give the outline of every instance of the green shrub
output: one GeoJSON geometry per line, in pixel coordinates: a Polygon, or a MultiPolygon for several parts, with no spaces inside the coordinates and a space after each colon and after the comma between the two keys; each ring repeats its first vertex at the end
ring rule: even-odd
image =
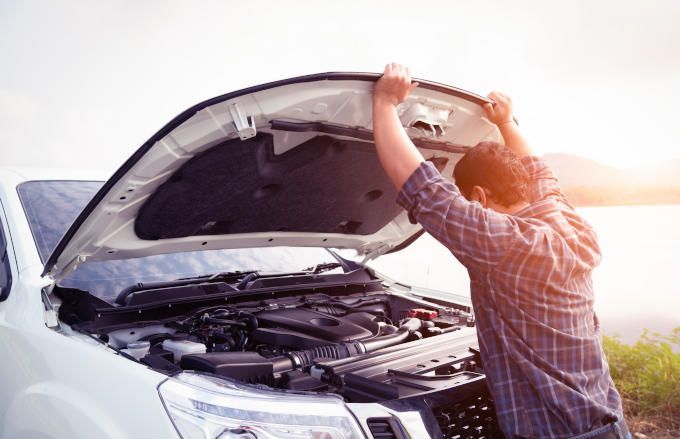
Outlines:
{"type": "Polygon", "coordinates": [[[628,415],[662,420],[666,428],[680,428],[680,352],[680,327],[674,329],[670,335],[666,336],[656,333],[650,334],[646,329],[637,342],[633,346],[622,343],[617,337],[603,337],[603,347],[609,363],[611,375],[624,400],[624,406],[628,415]]]}

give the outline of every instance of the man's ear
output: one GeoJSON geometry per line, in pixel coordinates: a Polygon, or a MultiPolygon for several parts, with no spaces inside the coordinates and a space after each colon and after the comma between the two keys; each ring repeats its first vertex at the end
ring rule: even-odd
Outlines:
{"type": "Polygon", "coordinates": [[[487,198],[485,190],[480,186],[476,185],[474,186],[473,186],[470,192],[470,200],[473,201],[478,201],[483,207],[487,207],[487,198]]]}

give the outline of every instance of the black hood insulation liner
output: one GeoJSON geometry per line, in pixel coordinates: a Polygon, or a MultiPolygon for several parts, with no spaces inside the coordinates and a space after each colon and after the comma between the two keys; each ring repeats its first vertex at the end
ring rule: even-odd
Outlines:
{"type": "MultiPolygon", "coordinates": [[[[373,144],[364,141],[342,140],[323,135],[317,136],[278,156],[274,154],[272,134],[260,133],[255,137],[247,140],[233,139],[213,147],[188,161],[157,189],[141,208],[135,224],[136,234],[143,239],[152,240],[190,236],[284,231],[289,232],[334,233],[368,235],[377,232],[399,214],[401,209],[395,202],[397,193],[381,167],[373,144]]],[[[436,160],[435,164],[442,168],[445,162],[436,160]]]]}

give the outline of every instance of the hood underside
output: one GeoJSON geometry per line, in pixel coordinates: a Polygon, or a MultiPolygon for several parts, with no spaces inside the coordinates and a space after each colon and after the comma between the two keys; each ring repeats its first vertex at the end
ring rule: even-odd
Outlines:
{"type": "MultiPolygon", "coordinates": [[[[44,273],[58,280],[86,261],[132,258],[166,253],[227,248],[275,246],[306,246],[354,249],[371,258],[403,245],[422,230],[409,222],[406,213],[395,204],[396,193],[380,165],[372,142],[371,91],[378,74],[330,73],[289,79],[230,93],[198,104],[178,116],[149,140],[103,185],[66,233],[46,263],[44,273]]],[[[484,140],[499,140],[499,133],[482,115],[481,104],[488,100],[454,88],[419,80],[420,85],[398,109],[403,125],[425,157],[447,176],[466,148],[484,140]]]]}
{"type": "MultiPolygon", "coordinates": [[[[139,210],[135,223],[136,236],[144,240],[180,238],[202,235],[221,235],[266,232],[295,232],[325,234],[371,235],[382,229],[400,213],[400,207],[395,204],[396,192],[381,168],[372,144],[361,141],[334,138],[326,135],[317,135],[280,155],[275,155],[273,134],[259,132],[255,137],[245,140],[231,139],[196,156],[181,167],[149,197],[139,210]]],[[[437,160],[441,167],[446,164],[445,160],[437,160]]]]}

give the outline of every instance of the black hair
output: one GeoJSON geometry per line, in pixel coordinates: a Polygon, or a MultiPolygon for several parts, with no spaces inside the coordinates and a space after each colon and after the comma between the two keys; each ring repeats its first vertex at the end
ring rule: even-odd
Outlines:
{"type": "Polygon", "coordinates": [[[455,166],[453,174],[456,184],[464,196],[469,199],[473,186],[481,186],[489,191],[491,199],[504,206],[511,206],[522,201],[528,201],[527,187],[528,175],[518,156],[504,145],[490,141],[484,141],[469,150],[455,166]]]}

